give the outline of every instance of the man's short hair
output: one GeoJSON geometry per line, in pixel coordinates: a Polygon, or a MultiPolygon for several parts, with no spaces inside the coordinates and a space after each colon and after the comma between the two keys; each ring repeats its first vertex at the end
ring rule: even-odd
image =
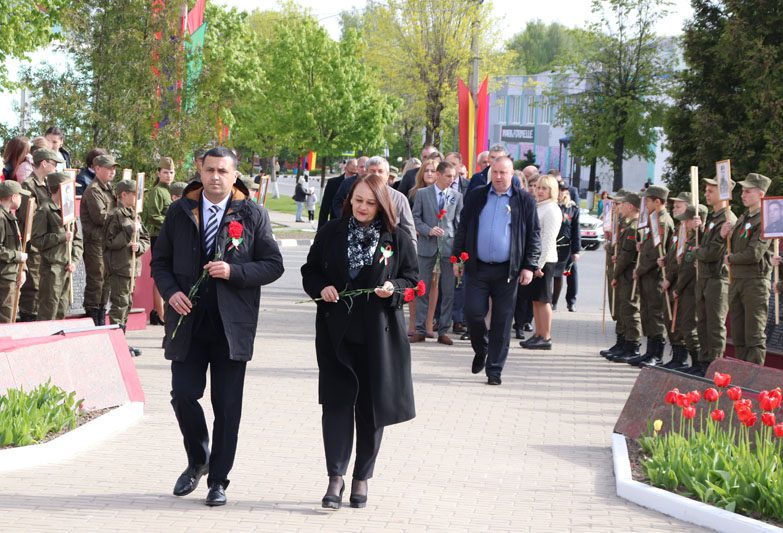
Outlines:
{"type": "Polygon", "coordinates": [[[44,136],[50,135],[54,135],[58,136],[62,139],[64,139],[64,133],[56,126],[51,126],[45,130],[44,136]]]}
{"type": "Polygon", "coordinates": [[[382,166],[388,174],[389,168],[389,163],[384,157],[380,156],[374,156],[366,160],[365,166],[365,170],[369,170],[369,166],[382,166]]]}
{"type": "Polygon", "coordinates": [[[493,166],[498,163],[500,162],[504,162],[506,161],[511,164],[511,165],[513,169],[513,161],[510,157],[506,156],[500,156],[495,159],[492,164],[493,166]]]}
{"type": "Polygon", "coordinates": [[[204,158],[206,153],[206,149],[200,148],[195,150],[193,154],[194,160],[199,160],[203,161],[204,158]]]}
{"type": "Polygon", "coordinates": [[[561,174],[559,170],[554,168],[548,170],[547,174],[556,178],[559,177],[561,177],[561,174]]]}
{"type": "Polygon", "coordinates": [[[443,161],[444,157],[438,150],[434,150],[427,158],[427,160],[439,159],[443,161]]]}
{"type": "Polygon", "coordinates": [[[85,164],[86,168],[92,168],[93,164],[95,158],[101,155],[106,155],[109,153],[105,149],[101,148],[94,148],[86,154],[85,160],[85,164]]]}
{"type": "Polygon", "coordinates": [[[496,152],[501,152],[507,156],[508,152],[505,146],[501,144],[495,144],[497,145],[493,145],[490,149],[489,152],[493,152],[498,153],[496,152]]]}
{"type": "Polygon", "coordinates": [[[447,158],[451,157],[456,158],[461,164],[463,160],[462,155],[462,154],[458,152],[448,152],[445,157],[447,158]]]}
{"type": "Polygon", "coordinates": [[[455,170],[456,173],[456,166],[453,164],[449,162],[444,160],[444,161],[440,162],[436,168],[436,172],[441,173],[445,172],[447,170],[455,170]]]}
{"type": "Polygon", "coordinates": [[[231,150],[225,147],[218,146],[213,148],[212,148],[205,153],[202,159],[203,161],[207,157],[226,158],[230,158],[234,166],[234,170],[238,168],[238,160],[236,154],[231,150]]]}

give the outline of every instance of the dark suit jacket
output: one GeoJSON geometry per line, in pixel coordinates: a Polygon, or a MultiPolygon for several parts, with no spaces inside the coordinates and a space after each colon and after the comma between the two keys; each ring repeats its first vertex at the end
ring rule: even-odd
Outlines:
{"type": "Polygon", "coordinates": [[[420,167],[416,167],[407,171],[403,176],[399,183],[397,190],[407,197],[410,191],[415,185],[416,176],[420,167]]]}
{"type": "Polygon", "coordinates": [[[321,208],[319,213],[318,230],[322,227],[330,220],[334,218],[332,210],[332,205],[336,194],[345,178],[345,173],[329,179],[326,183],[321,201],[321,208]]]}
{"type": "MultiPolygon", "coordinates": [[[[512,195],[509,203],[511,210],[511,249],[509,265],[509,279],[516,277],[523,268],[532,271],[537,270],[541,250],[540,231],[536,203],[532,196],[518,187],[512,185],[512,195]]],[[[460,221],[454,241],[453,254],[458,255],[465,250],[469,255],[469,259],[465,265],[466,272],[475,275],[478,260],[477,248],[479,217],[486,203],[491,184],[468,192],[465,201],[460,221]]]]}

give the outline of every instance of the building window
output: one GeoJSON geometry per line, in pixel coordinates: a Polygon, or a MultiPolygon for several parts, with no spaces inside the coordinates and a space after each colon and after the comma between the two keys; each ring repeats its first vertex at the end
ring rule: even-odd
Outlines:
{"type": "Polygon", "coordinates": [[[506,123],[506,104],[505,99],[497,99],[496,104],[496,123],[506,123]]]}
{"type": "Polygon", "coordinates": [[[508,96],[507,123],[518,124],[522,121],[521,112],[522,114],[521,98],[520,96],[508,96]]]}
{"type": "Polygon", "coordinates": [[[526,123],[531,124],[537,121],[535,105],[535,96],[526,96],[526,123]]]}

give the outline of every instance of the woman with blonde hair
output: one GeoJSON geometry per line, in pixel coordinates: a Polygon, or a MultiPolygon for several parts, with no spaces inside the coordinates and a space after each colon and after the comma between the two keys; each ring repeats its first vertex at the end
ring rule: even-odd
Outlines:
{"type": "Polygon", "coordinates": [[[533,312],[535,327],[535,333],[529,340],[520,342],[522,348],[532,349],[551,350],[551,335],[553,280],[554,270],[558,260],[556,240],[562,223],[562,213],[558,205],[559,185],[554,177],[545,175],[538,180],[535,191],[540,229],[541,250],[538,267],[534,274],[534,279],[526,288],[527,295],[533,302],[533,312]]]}

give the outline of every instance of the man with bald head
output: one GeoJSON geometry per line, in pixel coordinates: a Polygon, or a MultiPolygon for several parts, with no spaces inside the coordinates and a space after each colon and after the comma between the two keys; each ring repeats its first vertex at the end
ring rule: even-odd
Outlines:
{"type": "MultiPolygon", "coordinates": [[[[489,175],[493,164],[498,158],[505,157],[512,161],[508,156],[508,152],[502,144],[492,145],[488,153],[488,165],[481,171],[472,176],[466,193],[483,186],[487,185],[488,181],[490,180],[489,175]]],[[[521,188],[521,184],[519,180],[516,176],[513,176],[513,161],[512,164],[512,182],[515,187],[521,188]]]]}
{"type": "Polygon", "coordinates": [[[348,177],[352,177],[356,175],[358,171],[358,162],[356,158],[351,158],[345,163],[344,171],[341,175],[331,178],[327,181],[321,201],[321,208],[319,213],[318,230],[334,217],[331,207],[333,204],[334,198],[342,182],[348,177]]]}
{"type": "Polygon", "coordinates": [[[533,176],[537,176],[539,173],[539,169],[534,165],[528,165],[522,169],[522,171],[525,177],[526,181],[531,179],[533,176]]]}
{"type": "MultiPolygon", "coordinates": [[[[502,372],[508,353],[512,315],[518,285],[529,285],[537,266],[541,250],[540,233],[535,201],[532,196],[513,183],[513,162],[506,156],[499,156],[492,165],[491,182],[483,187],[475,189],[467,195],[453,246],[453,254],[458,256],[465,251],[470,257],[463,267],[469,276],[465,298],[465,314],[470,334],[471,344],[475,354],[471,371],[476,375],[485,368],[488,385],[500,385],[502,372]],[[491,298],[492,302],[490,327],[488,331],[485,322],[491,298]]],[[[455,277],[463,275],[458,266],[454,265],[455,277]]]]}

